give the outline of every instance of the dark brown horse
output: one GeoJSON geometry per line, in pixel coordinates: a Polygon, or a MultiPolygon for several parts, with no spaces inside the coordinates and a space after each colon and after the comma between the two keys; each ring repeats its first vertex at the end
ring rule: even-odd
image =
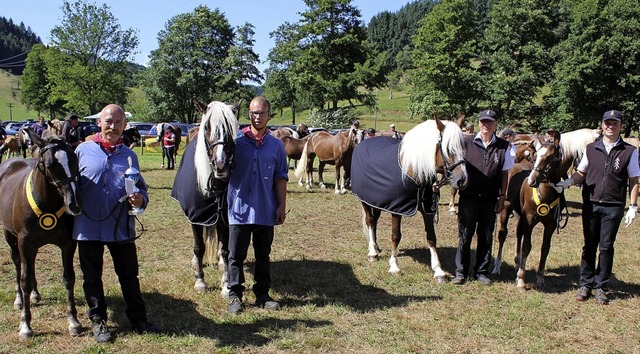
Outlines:
{"type": "Polygon", "coordinates": [[[156,127],[157,136],[156,139],[161,144],[162,150],[162,163],[161,167],[164,168],[165,164],[165,158],[167,158],[166,151],[164,147],[163,139],[167,132],[170,125],[174,128],[175,140],[174,161],[177,161],[177,157],[179,148],[181,143],[181,136],[182,132],[180,126],[176,125],[172,125],[169,123],[159,123],[156,127]]]}
{"type": "Polygon", "coordinates": [[[432,189],[434,184],[441,186],[448,182],[455,188],[464,189],[467,185],[467,173],[464,158],[463,136],[460,127],[455,123],[436,119],[426,121],[416,126],[406,133],[402,141],[388,137],[378,137],[365,140],[354,149],[352,165],[352,191],[360,199],[364,214],[363,222],[368,238],[368,260],[373,261],[379,259],[380,249],[377,243],[377,223],[383,211],[390,212],[392,217],[391,252],[389,273],[394,274],[401,273],[397,263],[398,247],[402,237],[401,228],[402,216],[413,216],[418,210],[422,215],[431,257],[431,265],[436,281],[441,282],[446,281],[446,274],[441,268],[436,245],[436,235],[434,225],[434,216],[437,209],[437,200],[432,189]],[[437,172],[444,176],[439,182],[437,179],[437,172]]]}
{"type": "Polygon", "coordinates": [[[180,163],[170,195],[179,202],[182,210],[190,221],[194,238],[192,265],[194,269],[196,291],[203,292],[207,289],[203,267],[206,259],[208,263],[212,264],[214,250],[218,244],[222,246],[219,252],[224,270],[221,281],[221,291],[224,296],[228,294],[226,283],[226,268],[228,253],[228,237],[229,233],[226,195],[228,180],[233,163],[233,157],[238,123],[235,114],[239,106],[230,106],[222,102],[212,101],[203,115],[199,128],[190,130],[190,138],[180,163]]]}
{"type": "Polygon", "coordinates": [[[72,239],[73,217],[81,212],[82,204],[78,194],[78,160],[72,149],[61,139],[44,140],[30,130],[26,130],[31,140],[39,149],[39,159],[12,158],[0,165],[0,220],[3,226],[5,237],[11,249],[11,256],[16,269],[16,295],[14,306],[22,309],[19,331],[20,339],[32,337],[30,303],[40,301],[35,274],[35,261],[38,249],[45,244],[54,244],[61,248],[64,284],[67,291],[69,331],[71,335],[77,335],[81,328],[77,318],[74,295],[75,276],[73,262],[76,245],[72,239]]]}
{"type": "Polygon", "coordinates": [[[306,188],[309,189],[312,183],[312,168],[314,159],[317,155],[319,161],[318,172],[318,182],[321,189],[326,187],[323,180],[323,171],[326,164],[335,165],[335,194],[346,194],[345,183],[345,179],[348,177],[351,166],[351,158],[354,148],[362,139],[361,131],[354,129],[350,129],[334,135],[324,131],[315,132],[310,134],[302,152],[301,161],[297,168],[295,173],[296,177],[301,178],[306,171],[307,177],[306,188]],[[341,169],[345,168],[344,178],[341,177],[341,169]]]}
{"type": "Polygon", "coordinates": [[[532,248],[531,234],[534,228],[538,223],[542,223],[544,228],[540,259],[537,274],[537,285],[538,289],[544,289],[544,277],[546,260],[549,253],[553,233],[558,227],[562,205],[561,194],[552,186],[561,180],[561,172],[560,134],[556,133],[553,143],[544,143],[538,150],[534,164],[528,162],[517,164],[510,170],[505,207],[500,216],[500,229],[498,234],[499,244],[498,254],[495,260],[493,274],[499,274],[502,261],[503,246],[507,236],[507,223],[513,210],[519,217],[516,234],[516,253],[514,261],[517,269],[516,287],[526,289],[525,277],[526,262],[532,248]]]}

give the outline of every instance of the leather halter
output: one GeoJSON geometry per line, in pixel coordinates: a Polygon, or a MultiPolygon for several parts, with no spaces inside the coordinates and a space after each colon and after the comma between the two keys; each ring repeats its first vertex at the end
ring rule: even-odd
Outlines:
{"type": "Polygon", "coordinates": [[[38,218],[38,223],[41,228],[48,231],[54,228],[57,224],[57,220],[65,213],[66,207],[63,202],[63,206],[54,213],[46,213],[41,210],[38,206],[38,202],[33,188],[33,179],[32,181],[33,170],[29,173],[25,187],[26,195],[30,206],[32,210],[38,218]]]}

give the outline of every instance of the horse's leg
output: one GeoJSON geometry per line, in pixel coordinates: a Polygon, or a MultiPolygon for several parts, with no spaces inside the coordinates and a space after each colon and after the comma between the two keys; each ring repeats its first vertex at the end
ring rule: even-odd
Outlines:
{"type": "Polygon", "coordinates": [[[69,240],[61,244],[60,247],[62,256],[63,272],[63,283],[67,292],[67,300],[68,304],[67,309],[67,316],[69,324],[69,331],[70,335],[75,336],[79,335],[82,329],[80,322],[78,321],[74,293],[75,280],[74,261],[74,256],[76,248],[76,241],[69,240]]]}
{"type": "Polygon", "coordinates": [[[323,174],[324,166],[327,164],[319,159],[318,174],[319,178],[318,179],[319,187],[323,189],[327,188],[326,187],[323,180],[323,174]]]}
{"type": "Polygon", "coordinates": [[[520,251],[519,261],[517,267],[517,271],[516,286],[520,289],[526,289],[525,275],[526,277],[526,264],[527,258],[530,253],[531,249],[531,236],[533,227],[530,225],[532,225],[527,218],[523,215],[520,220],[523,225],[521,229],[522,233],[520,245],[521,246],[520,251]]]}
{"type": "Polygon", "coordinates": [[[194,238],[194,246],[193,251],[194,255],[192,261],[192,265],[194,269],[195,283],[194,287],[197,292],[201,293],[206,291],[206,284],[204,278],[203,263],[203,259],[205,251],[204,228],[202,225],[191,224],[191,226],[194,238]]]}
{"type": "Polygon", "coordinates": [[[498,239],[499,243],[497,255],[494,261],[494,266],[492,274],[500,274],[500,270],[503,262],[503,254],[504,244],[506,240],[508,233],[508,227],[509,215],[511,214],[512,208],[509,206],[505,206],[504,210],[500,214],[500,228],[498,232],[498,239]]]}
{"type": "Polygon", "coordinates": [[[17,243],[17,235],[12,234],[5,230],[5,238],[10,247],[11,251],[11,258],[14,264],[16,272],[16,279],[14,307],[17,311],[18,310],[22,309],[23,301],[22,291],[20,286],[21,272],[21,260],[19,251],[17,243]]]}
{"type": "Polygon", "coordinates": [[[220,283],[221,289],[221,295],[226,298],[230,297],[229,296],[229,292],[227,275],[227,271],[229,250],[228,243],[229,245],[229,232],[228,221],[225,220],[216,224],[218,239],[220,247],[220,262],[222,262],[222,274],[220,283]]]}
{"type": "Polygon", "coordinates": [[[545,273],[546,261],[550,250],[551,242],[552,237],[555,230],[555,225],[553,225],[554,221],[553,221],[548,225],[544,224],[544,232],[543,239],[541,247],[541,251],[539,265],[537,272],[537,287],[540,291],[545,289],[545,273]]]}
{"type": "Polygon", "coordinates": [[[166,152],[166,148],[165,148],[162,140],[160,140],[162,156],[162,161],[161,168],[164,168],[165,166],[165,160],[166,152]]]}
{"type": "Polygon", "coordinates": [[[344,184],[344,178],[341,178],[341,174],[340,173],[342,168],[342,164],[340,162],[336,162],[335,169],[336,182],[335,187],[335,194],[345,194],[346,190],[344,184]]]}
{"type": "Polygon", "coordinates": [[[402,216],[394,214],[392,214],[392,223],[391,227],[392,231],[391,239],[392,243],[391,255],[389,261],[389,268],[388,272],[393,275],[400,274],[401,271],[397,264],[398,247],[402,237],[401,230],[401,226],[402,216]]]}
{"type": "Polygon", "coordinates": [[[379,260],[379,255],[380,249],[377,243],[377,223],[379,218],[381,214],[381,211],[370,206],[366,204],[362,203],[363,213],[363,228],[368,238],[368,259],[370,262],[379,260]]]}
{"type": "Polygon", "coordinates": [[[35,246],[29,245],[25,242],[19,242],[21,251],[20,253],[21,263],[20,287],[23,295],[21,300],[23,300],[21,317],[19,329],[19,335],[20,339],[27,339],[33,336],[33,332],[30,325],[31,319],[31,315],[30,310],[31,302],[30,298],[24,294],[30,294],[33,288],[31,281],[32,280],[32,276],[35,272],[35,255],[36,251],[35,246]]]}
{"type": "Polygon", "coordinates": [[[427,239],[428,246],[430,251],[431,263],[431,268],[434,273],[434,277],[437,283],[443,283],[447,281],[446,274],[442,269],[437,250],[437,239],[434,224],[434,214],[424,213],[422,210],[423,220],[425,228],[427,239]]]}
{"type": "Polygon", "coordinates": [[[456,214],[455,201],[457,190],[456,188],[451,188],[451,196],[449,204],[449,213],[450,215],[454,215],[456,214]]]}
{"type": "Polygon", "coordinates": [[[306,170],[307,168],[306,174],[307,172],[306,189],[309,190],[313,185],[313,180],[312,176],[313,170],[313,164],[315,157],[315,156],[311,153],[307,155],[307,163],[306,170]]]}

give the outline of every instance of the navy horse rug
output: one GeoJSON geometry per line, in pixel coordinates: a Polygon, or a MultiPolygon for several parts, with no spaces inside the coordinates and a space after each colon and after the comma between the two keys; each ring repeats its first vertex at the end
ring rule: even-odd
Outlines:
{"type": "MultiPolygon", "coordinates": [[[[363,203],[390,213],[405,216],[413,216],[418,209],[419,202],[432,200],[433,193],[431,188],[420,188],[412,178],[402,171],[399,159],[399,140],[389,137],[377,137],[366,139],[357,145],[353,152],[351,169],[352,191],[363,203]]],[[[430,207],[424,209],[428,212],[432,212],[430,207]]]]}
{"type": "MultiPolygon", "coordinates": [[[[219,218],[219,212],[226,215],[226,185],[215,185],[215,190],[208,196],[203,195],[198,186],[195,165],[195,149],[197,139],[192,139],[187,146],[185,150],[175,177],[171,192],[171,197],[179,202],[180,206],[188,220],[193,224],[205,226],[212,226],[216,224],[219,218]]],[[[221,183],[214,179],[213,183],[221,183]]]]}

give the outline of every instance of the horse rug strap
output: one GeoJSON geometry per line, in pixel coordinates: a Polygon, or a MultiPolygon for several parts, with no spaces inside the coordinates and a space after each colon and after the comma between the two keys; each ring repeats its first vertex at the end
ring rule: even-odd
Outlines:
{"type": "Polygon", "coordinates": [[[63,204],[59,210],[54,213],[44,213],[38,206],[37,198],[34,193],[32,177],[33,173],[33,169],[29,174],[25,186],[25,190],[28,201],[30,206],[32,210],[38,218],[38,223],[41,228],[48,231],[54,228],[57,224],[58,219],[63,215],[67,207],[63,204]]]}
{"type": "MultiPolygon", "coordinates": [[[[226,188],[221,188],[207,196],[202,194],[198,185],[195,166],[195,148],[197,139],[194,139],[189,142],[184,152],[174,180],[171,192],[171,196],[174,200],[178,201],[182,210],[190,223],[205,226],[212,226],[216,224],[221,214],[226,214],[226,192],[226,188]],[[220,206],[225,204],[225,208],[220,206]]],[[[221,215],[224,219],[226,215],[221,215]]]]}
{"type": "Polygon", "coordinates": [[[539,196],[539,192],[537,188],[532,188],[533,195],[534,201],[537,207],[536,206],[536,211],[539,216],[545,216],[549,213],[551,209],[555,208],[558,204],[560,200],[560,198],[559,197],[555,199],[552,203],[548,204],[544,203],[541,203],[539,196]]]}
{"type": "MultiPolygon", "coordinates": [[[[414,215],[418,211],[419,202],[426,201],[432,201],[432,188],[423,188],[421,194],[417,183],[402,171],[399,161],[399,140],[389,137],[376,137],[365,140],[357,145],[353,152],[351,169],[352,191],[362,202],[371,206],[397,215],[408,216],[414,215]]],[[[432,208],[424,208],[428,211],[432,208]]]]}

